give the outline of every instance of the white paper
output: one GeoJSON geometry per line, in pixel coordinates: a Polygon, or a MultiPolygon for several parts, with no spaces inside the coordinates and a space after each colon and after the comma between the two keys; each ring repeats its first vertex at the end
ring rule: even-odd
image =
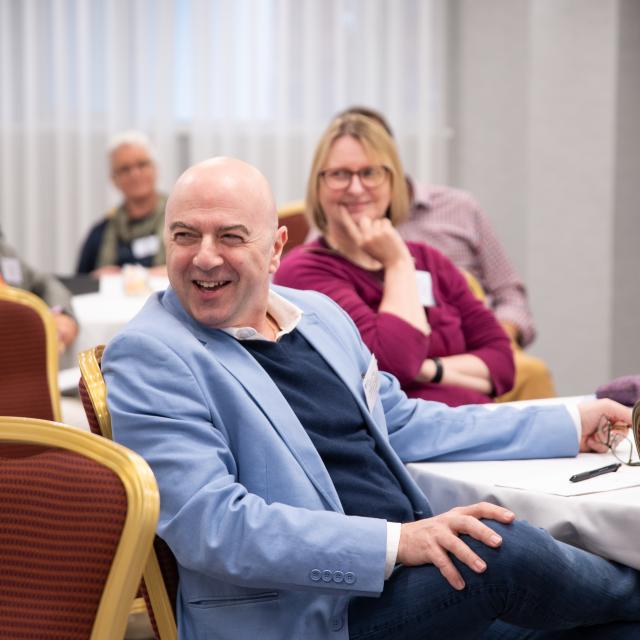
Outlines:
{"type": "Polygon", "coordinates": [[[433,293],[432,280],[431,274],[426,271],[416,271],[416,282],[418,290],[419,298],[421,305],[425,307],[431,307],[436,306],[436,304],[433,293]]]}
{"type": "Polygon", "coordinates": [[[131,244],[132,253],[137,260],[141,260],[150,256],[154,256],[158,251],[160,247],[160,240],[157,235],[153,234],[148,236],[143,237],[133,240],[131,244]]]}
{"type": "Polygon", "coordinates": [[[616,472],[605,474],[579,482],[572,482],[568,479],[575,474],[595,469],[618,462],[613,455],[585,454],[577,458],[562,459],[562,465],[559,460],[550,459],[542,468],[540,459],[536,461],[537,473],[532,473],[525,461],[521,461],[521,467],[514,465],[509,469],[508,474],[503,472],[500,478],[496,478],[495,484],[502,487],[547,493],[564,496],[574,496],[611,491],[640,485],[640,467],[630,467],[623,464],[616,472]]]}

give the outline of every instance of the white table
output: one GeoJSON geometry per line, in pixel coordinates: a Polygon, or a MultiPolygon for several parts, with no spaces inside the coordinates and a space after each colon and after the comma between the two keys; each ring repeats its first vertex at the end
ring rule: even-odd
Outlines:
{"type": "Polygon", "coordinates": [[[100,343],[105,343],[111,338],[132,318],[137,314],[144,305],[149,295],[129,296],[106,295],[99,293],[92,293],[72,297],[73,309],[80,327],[78,336],[73,346],[75,354],[100,343]]]}
{"type": "MultiPolygon", "coordinates": [[[[150,291],[139,295],[124,295],[122,281],[118,276],[109,276],[105,281],[101,280],[101,292],[73,296],[72,302],[73,310],[79,324],[79,334],[69,350],[60,357],[60,372],[59,381],[62,392],[74,386],[68,382],[75,380],[75,386],[80,375],[76,369],[78,353],[100,344],[105,344],[130,320],[141,310],[149,296],[150,291]]],[[[167,278],[150,278],[149,283],[152,290],[157,291],[165,289],[168,283],[167,278]]]]}
{"type": "MultiPolygon", "coordinates": [[[[150,291],[137,295],[125,295],[123,291],[122,277],[118,276],[110,276],[101,279],[99,292],[73,296],[72,302],[73,310],[78,321],[80,330],[78,336],[70,349],[61,362],[61,369],[75,366],[78,353],[99,344],[108,342],[122,327],[140,311],[150,294],[150,291]]],[[[152,291],[164,290],[168,283],[167,278],[149,278],[149,284],[152,291]]]]}
{"type": "MultiPolygon", "coordinates": [[[[594,454],[580,454],[577,458],[535,460],[484,462],[410,463],[408,469],[429,499],[435,512],[440,513],[453,507],[487,501],[507,507],[516,513],[517,517],[548,530],[555,538],[633,567],[640,569],[640,547],[637,534],[640,524],[640,486],[578,496],[564,496],[523,489],[509,488],[510,479],[528,471],[534,478],[558,473],[567,478],[574,473],[599,467],[614,461],[613,457],[594,454]]],[[[621,474],[640,484],[640,468],[622,467],[615,475],[621,474]]]]}

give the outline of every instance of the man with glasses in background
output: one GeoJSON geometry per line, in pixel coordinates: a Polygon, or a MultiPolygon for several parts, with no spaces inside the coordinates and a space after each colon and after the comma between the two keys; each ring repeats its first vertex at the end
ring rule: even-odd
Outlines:
{"type": "Polygon", "coordinates": [[[77,273],[90,273],[96,277],[110,273],[118,273],[124,264],[137,264],[153,269],[156,275],[165,275],[165,258],[162,236],[166,196],[157,192],[156,187],[157,170],[149,140],[145,134],[135,131],[125,131],[114,136],[107,146],[113,184],[123,194],[123,201],[118,207],[109,211],[104,218],[91,229],[82,247],[77,269],[77,273]]]}

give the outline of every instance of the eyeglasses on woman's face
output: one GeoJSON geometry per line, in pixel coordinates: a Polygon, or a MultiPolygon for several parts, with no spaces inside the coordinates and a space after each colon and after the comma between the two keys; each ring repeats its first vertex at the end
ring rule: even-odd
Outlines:
{"type": "Polygon", "coordinates": [[[632,440],[626,434],[626,429],[623,431],[616,427],[607,416],[602,416],[598,425],[596,433],[596,437],[600,443],[605,445],[620,462],[629,466],[640,466],[640,462],[632,440]]]}
{"type": "Polygon", "coordinates": [[[319,177],[323,179],[327,187],[333,190],[341,190],[348,189],[352,182],[354,175],[357,175],[362,185],[366,188],[372,189],[380,186],[386,182],[390,173],[390,169],[383,165],[374,165],[364,167],[356,171],[352,171],[345,168],[339,168],[323,170],[319,173],[319,177]]]}

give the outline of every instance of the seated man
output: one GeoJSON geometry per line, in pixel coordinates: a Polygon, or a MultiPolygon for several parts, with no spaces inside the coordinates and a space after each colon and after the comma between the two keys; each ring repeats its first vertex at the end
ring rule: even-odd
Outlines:
{"type": "Polygon", "coordinates": [[[166,197],[156,191],[156,168],[148,139],[144,134],[134,131],[127,131],[115,136],[108,145],[108,151],[113,184],[123,195],[123,201],[118,207],[107,212],[106,216],[91,229],[82,247],[77,268],[77,273],[90,273],[97,277],[106,273],[117,273],[124,264],[137,264],[155,269],[158,275],[165,275],[165,258],[162,235],[166,197]]]}
{"type": "Polygon", "coordinates": [[[636,571],[558,542],[544,531],[516,520],[509,510],[487,503],[464,506],[436,516],[402,463],[412,460],[492,459],[574,455],[580,450],[605,450],[595,431],[601,415],[629,425],[630,410],[606,399],[581,405],[574,418],[561,406],[518,410],[504,405],[491,412],[475,405],[456,408],[406,397],[393,377],[379,371],[352,321],[332,301],[318,293],[269,286],[287,237],[285,226],[278,228],[274,200],[264,176],[239,160],[220,158],[202,162],[181,175],[168,201],[165,238],[170,289],[152,296],[141,313],[108,345],[102,360],[115,439],[146,457],[160,485],[161,507],[158,533],[172,548],[180,569],[179,638],[253,639],[462,638],[495,637],[498,625],[505,637],[524,637],[528,628],[543,631],[589,626],[582,637],[636,637],[640,630],[640,575],[636,571]]]}
{"type": "MultiPolygon", "coordinates": [[[[535,328],[524,283],[517,273],[495,233],[487,216],[471,195],[463,191],[446,186],[417,184],[407,175],[412,201],[408,220],[397,228],[404,240],[427,243],[443,253],[459,267],[474,276],[481,285],[489,305],[513,342],[516,371],[516,378],[513,389],[498,399],[503,401],[550,397],[556,395],[551,373],[543,361],[523,351],[535,339],[535,328]]],[[[337,115],[355,113],[374,119],[393,135],[390,126],[381,113],[366,107],[351,107],[337,115]]]]}
{"type": "Polygon", "coordinates": [[[71,292],[57,279],[51,275],[41,273],[33,269],[20,259],[14,249],[7,244],[0,230],[0,284],[2,281],[11,286],[27,290],[43,299],[52,311],[58,334],[59,349],[61,353],[74,341],[78,333],[78,326],[73,314],[71,303],[71,292]]]}

